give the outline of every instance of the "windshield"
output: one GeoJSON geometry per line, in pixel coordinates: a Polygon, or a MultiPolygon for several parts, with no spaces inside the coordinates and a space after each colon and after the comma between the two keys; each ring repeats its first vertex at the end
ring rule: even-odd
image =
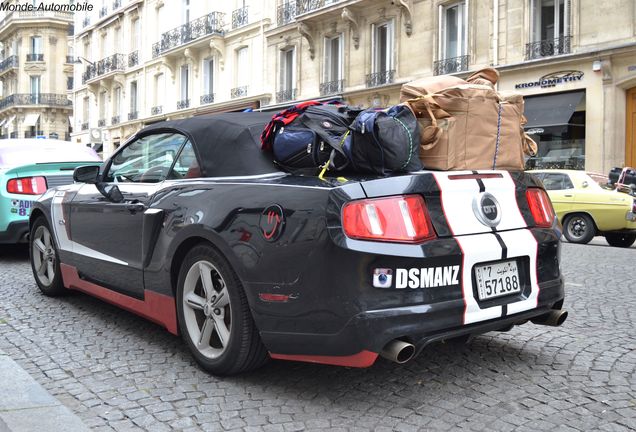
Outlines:
{"type": "Polygon", "coordinates": [[[53,143],[49,142],[39,143],[22,143],[18,142],[9,144],[0,144],[0,168],[5,169],[38,163],[80,162],[99,161],[101,160],[94,150],[86,146],[80,144],[66,143],[53,143]]]}

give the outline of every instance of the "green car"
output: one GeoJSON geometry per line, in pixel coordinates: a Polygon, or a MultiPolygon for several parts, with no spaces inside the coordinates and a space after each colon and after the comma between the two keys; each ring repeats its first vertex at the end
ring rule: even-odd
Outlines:
{"type": "Polygon", "coordinates": [[[73,183],[73,172],[75,167],[94,163],[100,164],[101,160],[94,150],[84,145],[51,139],[8,139],[0,141],[0,243],[20,243],[26,241],[29,229],[28,220],[31,207],[34,201],[49,188],[73,183]]]}

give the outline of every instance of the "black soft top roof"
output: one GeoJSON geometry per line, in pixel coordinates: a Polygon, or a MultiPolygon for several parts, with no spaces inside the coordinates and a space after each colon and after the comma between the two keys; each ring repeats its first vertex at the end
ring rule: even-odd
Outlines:
{"type": "Polygon", "coordinates": [[[260,135],[267,123],[271,120],[272,114],[266,113],[246,112],[248,113],[226,113],[202,116],[197,116],[185,119],[160,122],[150,125],[142,130],[138,136],[159,132],[161,130],[175,130],[189,137],[193,142],[201,163],[202,175],[208,177],[257,175],[278,172],[273,162],[271,152],[260,151],[260,135]]]}

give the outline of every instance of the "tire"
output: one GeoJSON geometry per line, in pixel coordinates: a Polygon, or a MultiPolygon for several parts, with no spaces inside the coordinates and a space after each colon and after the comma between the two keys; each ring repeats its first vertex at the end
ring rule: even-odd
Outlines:
{"type": "Polygon", "coordinates": [[[53,297],[62,295],[67,292],[63,285],[59,261],[59,256],[54,237],[51,232],[48,222],[44,216],[40,216],[33,221],[31,228],[29,238],[29,242],[30,262],[35,281],[43,294],[53,297]]]}
{"type": "Polygon", "coordinates": [[[633,245],[636,240],[636,233],[608,233],[604,235],[608,244],[612,246],[617,247],[627,248],[633,245]]]}
{"type": "Polygon", "coordinates": [[[567,240],[572,243],[585,244],[589,243],[595,235],[596,231],[594,223],[592,219],[589,215],[580,213],[582,214],[577,214],[569,215],[565,218],[563,226],[563,233],[567,240]]]}
{"type": "Polygon", "coordinates": [[[198,364],[205,370],[216,375],[231,375],[255,369],[263,365],[269,358],[267,351],[261,341],[258,330],[253,320],[246,296],[240,280],[227,261],[218,251],[209,245],[201,244],[191,249],[185,258],[180,270],[177,289],[177,314],[179,326],[182,336],[198,364]]]}

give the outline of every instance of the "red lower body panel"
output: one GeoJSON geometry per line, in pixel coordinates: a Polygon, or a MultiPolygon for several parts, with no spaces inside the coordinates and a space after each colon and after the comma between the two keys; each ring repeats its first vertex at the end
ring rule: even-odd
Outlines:
{"type": "Polygon", "coordinates": [[[84,292],[126,310],[136,314],[165,327],[170,332],[177,335],[178,333],[175,298],[147,290],[144,291],[144,300],[140,300],[114,291],[82,279],[80,278],[77,270],[75,267],[60,263],[61,270],[64,286],[67,288],[84,292]]]}
{"type": "Polygon", "coordinates": [[[377,358],[379,354],[368,351],[361,351],[359,353],[347,356],[333,356],[311,355],[295,355],[270,353],[271,358],[275,359],[297,361],[351,367],[364,368],[372,366],[377,358]]]}

